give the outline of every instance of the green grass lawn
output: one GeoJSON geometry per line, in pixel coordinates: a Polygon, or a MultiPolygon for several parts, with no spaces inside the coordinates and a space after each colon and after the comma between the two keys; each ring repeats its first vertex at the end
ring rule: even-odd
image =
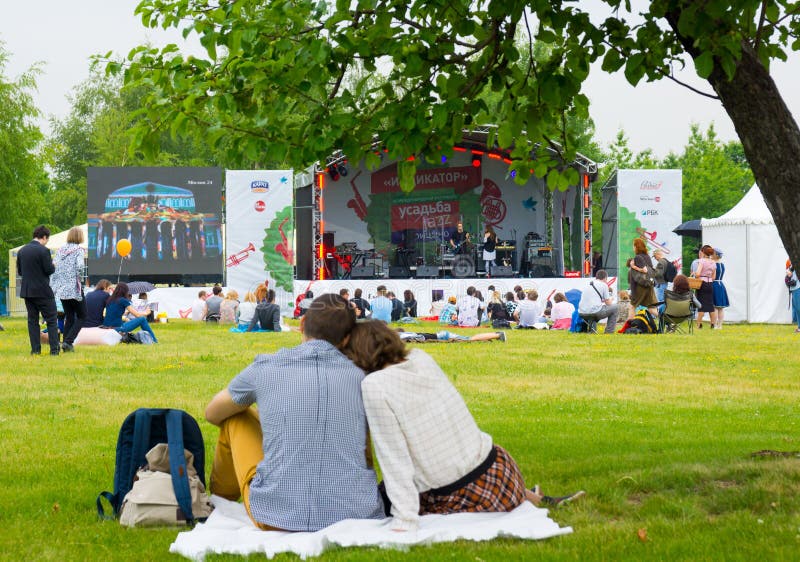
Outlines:
{"type": "MultiPolygon", "coordinates": [[[[438,360],[464,396],[480,426],[517,459],[530,486],[538,482],[550,495],[585,489],[587,498],[551,514],[556,521],[575,530],[568,536],[535,542],[505,539],[482,543],[460,542],[395,552],[372,549],[336,549],[322,556],[327,560],[471,559],[670,560],[800,560],[800,453],[752,456],[762,450],[800,452],[800,338],[790,326],[728,326],[716,332],[707,327],[693,335],[611,336],[509,330],[507,343],[427,344],[422,347],[438,360]]],[[[98,522],[94,502],[98,492],[112,488],[117,432],[125,416],[139,406],[183,408],[199,420],[210,459],[218,431],[201,418],[206,402],[256,355],[299,343],[299,334],[232,334],[224,327],[177,321],[155,326],[160,345],[81,348],[71,355],[30,357],[25,319],[2,319],[6,330],[0,334],[0,560],[160,560],[179,557],[167,553],[177,530],[126,529],[113,522],[98,522]]]]}

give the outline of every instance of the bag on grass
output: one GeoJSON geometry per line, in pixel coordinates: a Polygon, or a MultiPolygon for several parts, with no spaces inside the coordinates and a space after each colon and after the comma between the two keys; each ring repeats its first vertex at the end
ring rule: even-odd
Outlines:
{"type": "Polygon", "coordinates": [[[130,332],[120,332],[121,338],[119,343],[128,344],[140,344],[139,340],[130,332]]]}
{"type": "MultiPolygon", "coordinates": [[[[152,448],[146,455],[149,464],[137,472],[131,489],[124,497],[120,511],[120,524],[130,527],[143,526],[185,525],[189,523],[178,503],[174,489],[170,469],[169,446],[165,443],[160,443],[152,448]]],[[[191,509],[193,518],[201,520],[207,518],[213,509],[208,495],[193,465],[193,454],[184,448],[184,454],[191,498],[191,509]]]]}
{"type": "Polygon", "coordinates": [[[140,331],[130,334],[136,343],[147,345],[153,344],[154,340],[150,333],[145,331],[140,331]]]}
{"type": "Polygon", "coordinates": [[[181,410],[174,409],[140,408],[127,416],[120,429],[117,443],[113,493],[106,491],[99,493],[96,502],[99,517],[108,519],[119,516],[124,498],[132,488],[138,469],[148,464],[147,453],[157,444],[164,443],[168,444],[169,473],[177,505],[183,513],[183,520],[190,524],[200,517],[206,517],[201,514],[195,515],[192,509],[192,496],[184,448],[193,455],[194,468],[200,483],[205,487],[205,452],[202,434],[196,420],[189,414],[181,410]],[[111,504],[112,514],[106,517],[102,502],[103,497],[111,504]]]}
{"type": "Polygon", "coordinates": [[[658,332],[657,324],[652,314],[645,308],[640,308],[637,312],[633,319],[626,322],[627,326],[624,333],[629,334],[649,334],[658,332]]]}
{"type": "Polygon", "coordinates": [[[136,344],[143,344],[148,345],[154,343],[154,339],[149,333],[142,330],[134,333],[132,332],[123,332],[122,335],[121,343],[136,344]]]}

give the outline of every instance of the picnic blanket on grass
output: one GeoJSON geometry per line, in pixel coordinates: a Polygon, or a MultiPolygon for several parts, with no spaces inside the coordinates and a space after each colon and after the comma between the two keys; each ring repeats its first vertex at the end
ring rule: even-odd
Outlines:
{"type": "Polygon", "coordinates": [[[419,529],[414,532],[396,532],[391,530],[391,520],[344,520],[316,532],[298,532],[262,531],[256,528],[247,516],[243,504],[229,501],[218,496],[211,496],[215,509],[205,523],[198,524],[190,531],[181,532],[170,547],[171,552],[199,561],[209,554],[230,554],[247,555],[261,552],[269,559],[280,553],[291,552],[303,558],[317,556],[330,547],[376,546],[382,548],[405,549],[410,546],[462,540],[484,541],[499,537],[507,537],[536,540],[572,533],[572,527],[561,527],[548,517],[548,510],[538,508],[526,501],[511,512],[499,513],[461,513],[446,515],[426,515],[421,517],[419,529]]]}

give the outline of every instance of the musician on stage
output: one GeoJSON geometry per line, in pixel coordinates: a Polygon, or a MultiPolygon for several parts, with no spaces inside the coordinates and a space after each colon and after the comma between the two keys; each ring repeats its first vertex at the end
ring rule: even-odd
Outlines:
{"type": "Polygon", "coordinates": [[[485,269],[487,278],[491,276],[492,269],[495,265],[496,256],[497,236],[492,226],[487,224],[485,228],[484,237],[483,255],[482,257],[485,265],[485,269]]]}
{"type": "Polygon", "coordinates": [[[457,229],[450,238],[449,242],[451,246],[456,254],[469,254],[470,234],[463,231],[463,223],[460,221],[457,225],[457,229]]]}

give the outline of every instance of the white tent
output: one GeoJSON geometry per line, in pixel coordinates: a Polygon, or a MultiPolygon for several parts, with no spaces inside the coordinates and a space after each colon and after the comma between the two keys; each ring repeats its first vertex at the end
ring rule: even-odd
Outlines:
{"type": "Polygon", "coordinates": [[[791,314],[789,308],[789,295],[784,283],[785,265],[788,255],[779,236],[772,216],[757,185],[754,184],[744,197],[729,211],[718,218],[702,220],[703,242],[721,250],[726,268],[724,282],[732,305],[725,312],[725,321],[745,321],[755,323],[791,323],[791,314]]]}

